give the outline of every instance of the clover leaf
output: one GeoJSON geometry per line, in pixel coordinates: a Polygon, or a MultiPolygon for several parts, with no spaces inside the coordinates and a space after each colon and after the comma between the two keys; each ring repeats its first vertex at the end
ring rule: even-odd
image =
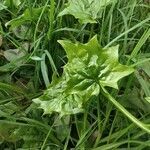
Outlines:
{"type": "Polygon", "coordinates": [[[36,103],[40,105],[40,108],[44,109],[44,114],[50,114],[53,112],[58,112],[61,116],[69,114],[75,114],[83,111],[85,105],[89,99],[93,96],[97,96],[100,92],[101,87],[105,87],[106,86],[118,89],[117,81],[122,78],[132,73],[134,69],[128,66],[120,64],[118,61],[118,46],[109,47],[105,49],[100,46],[97,39],[97,36],[94,36],[89,42],[85,44],[79,43],[73,43],[69,41],[64,40],[58,41],[62,46],[65,50],[68,58],[68,63],[64,67],[64,71],[62,77],[58,79],[56,77],[53,81],[49,87],[42,96],[33,100],[36,103]]]}

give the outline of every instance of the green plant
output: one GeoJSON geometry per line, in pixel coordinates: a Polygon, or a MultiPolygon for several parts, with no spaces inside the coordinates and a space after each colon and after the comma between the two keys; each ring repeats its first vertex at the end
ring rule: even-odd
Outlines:
{"type": "Polygon", "coordinates": [[[143,0],[100,0],[74,0],[1,0],[0,5],[0,108],[0,149],[35,149],[69,150],[72,149],[83,150],[92,149],[136,149],[140,150],[149,149],[150,145],[149,123],[150,109],[149,99],[150,95],[149,69],[150,57],[149,49],[150,21],[149,13],[150,8],[147,1],[143,0]],[[121,77],[115,78],[114,82],[108,79],[113,73],[114,69],[119,71],[117,75],[121,73],[121,77]],[[103,74],[107,77],[106,81],[99,73],[108,70],[103,74]],[[104,52],[111,53],[104,59],[104,52]],[[120,73],[120,69],[117,66],[123,67],[124,71],[120,73]],[[102,69],[102,63],[100,60],[104,61],[105,66],[102,69]],[[56,103],[52,102],[54,95],[56,103]],[[116,55],[115,59],[109,60],[116,55]],[[62,83],[62,88],[58,88],[62,83]],[[36,103],[32,102],[33,98],[36,103]],[[97,46],[94,50],[92,49],[97,46]]]}
{"type": "Polygon", "coordinates": [[[74,44],[68,41],[59,41],[64,48],[67,54],[68,62],[64,67],[64,71],[61,78],[54,77],[52,83],[42,96],[38,98],[33,100],[35,103],[40,104],[40,108],[44,109],[44,114],[50,114],[53,112],[58,112],[62,116],[68,114],[75,114],[82,111],[84,106],[92,96],[97,96],[100,92],[102,93],[103,88],[106,86],[112,87],[118,89],[117,81],[123,77],[128,75],[133,72],[133,69],[127,66],[118,63],[118,46],[110,47],[106,49],[101,48],[101,47],[98,43],[97,37],[95,36],[86,44],[82,44],[80,43],[74,44]]]}

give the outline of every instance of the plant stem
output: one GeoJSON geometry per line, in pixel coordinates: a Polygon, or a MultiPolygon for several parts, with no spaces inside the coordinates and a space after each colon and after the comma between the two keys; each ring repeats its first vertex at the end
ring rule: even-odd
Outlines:
{"type": "Polygon", "coordinates": [[[143,123],[136,118],[129,112],[118,102],[117,103],[117,99],[116,101],[108,92],[103,86],[102,88],[104,93],[103,93],[105,97],[113,103],[124,115],[125,113],[125,117],[126,116],[134,123],[139,127],[145,131],[150,134],[150,130],[147,126],[147,125],[143,123]]]}
{"type": "Polygon", "coordinates": [[[98,121],[98,131],[100,132],[97,137],[94,145],[94,148],[97,147],[98,144],[100,140],[101,136],[101,121],[100,108],[100,93],[97,98],[97,107],[98,121]]]}

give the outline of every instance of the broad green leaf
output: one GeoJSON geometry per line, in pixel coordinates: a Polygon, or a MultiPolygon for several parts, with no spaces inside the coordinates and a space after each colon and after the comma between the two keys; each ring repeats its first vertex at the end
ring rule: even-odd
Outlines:
{"type": "Polygon", "coordinates": [[[64,67],[64,71],[62,77],[58,79],[56,77],[53,81],[50,86],[41,97],[37,98],[33,100],[35,103],[40,104],[40,108],[44,109],[44,113],[47,114],[54,112],[58,112],[62,116],[68,114],[74,114],[83,111],[84,106],[87,102],[92,96],[96,96],[99,94],[101,87],[107,86],[118,89],[117,81],[123,77],[128,75],[134,71],[133,68],[123,65],[118,62],[118,46],[115,46],[104,49],[100,46],[97,40],[97,36],[94,36],[87,44],[77,43],[75,44],[71,42],[63,40],[59,42],[65,50],[67,54],[68,59],[68,63],[64,67]]]}
{"type": "Polygon", "coordinates": [[[44,95],[38,98],[33,100],[35,103],[40,104],[40,108],[44,109],[44,113],[47,114],[51,114],[53,112],[57,112],[61,113],[62,116],[68,114],[74,114],[82,111],[82,101],[78,95],[76,94],[69,94],[65,93],[66,86],[66,80],[67,79],[63,78],[56,84],[52,83],[50,87],[45,91],[44,95]]]}
{"type": "Polygon", "coordinates": [[[21,25],[32,22],[33,21],[35,21],[35,23],[38,19],[42,11],[43,7],[38,7],[40,8],[33,8],[30,10],[31,9],[26,9],[22,15],[18,16],[18,17],[11,20],[4,25],[6,26],[10,25],[12,30],[14,28],[15,28],[21,25]]]}
{"type": "Polygon", "coordinates": [[[115,2],[113,1],[115,0],[69,0],[67,4],[67,7],[61,12],[60,12],[59,16],[62,16],[68,14],[72,15],[76,18],[82,23],[96,23],[96,19],[99,18],[101,18],[101,15],[104,8],[111,3],[115,2]]]}

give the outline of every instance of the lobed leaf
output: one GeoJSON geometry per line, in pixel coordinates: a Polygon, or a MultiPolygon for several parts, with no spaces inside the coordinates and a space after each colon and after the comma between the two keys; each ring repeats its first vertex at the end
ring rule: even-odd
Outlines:
{"type": "Polygon", "coordinates": [[[67,7],[61,12],[60,12],[59,16],[62,16],[68,14],[72,15],[76,18],[82,23],[96,23],[96,19],[101,17],[101,14],[104,8],[111,3],[115,2],[112,0],[69,0],[68,4],[67,2],[67,7]]]}
{"type": "Polygon", "coordinates": [[[117,82],[122,78],[132,73],[134,69],[128,66],[120,64],[118,61],[118,46],[115,46],[104,49],[98,44],[97,36],[94,36],[87,44],[77,43],[75,44],[69,41],[62,40],[58,41],[66,51],[68,59],[68,63],[64,67],[64,72],[61,78],[57,79],[54,79],[52,83],[42,96],[33,100],[35,103],[40,104],[40,108],[44,109],[44,113],[47,114],[54,112],[58,112],[61,116],[69,114],[75,114],[83,111],[84,106],[89,99],[93,96],[97,96],[100,92],[101,87],[105,87],[106,86],[114,88],[118,88],[117,82]]]}

